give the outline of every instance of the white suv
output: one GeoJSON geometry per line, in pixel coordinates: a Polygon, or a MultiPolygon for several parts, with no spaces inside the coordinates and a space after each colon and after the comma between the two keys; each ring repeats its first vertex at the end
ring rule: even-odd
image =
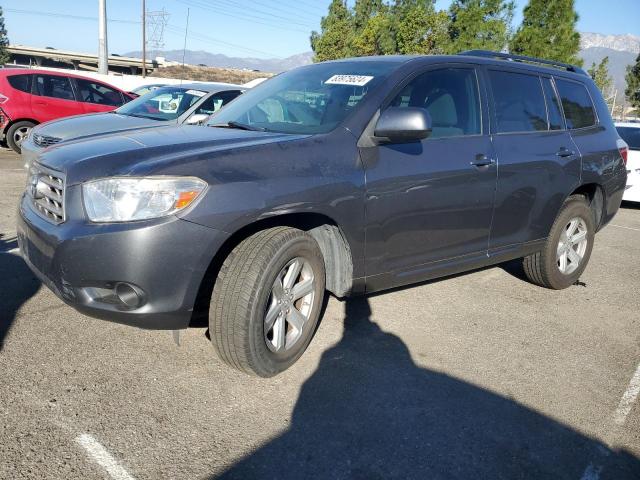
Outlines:
{"type": "Polygon", "coordinates": [[[626,189],[622,200],[633,202],[640,202],[640,123],[624,122],[625,123],[618,122],[615,125],[620,136],[628,145],[627,172],[628,173],[626,189]]]}

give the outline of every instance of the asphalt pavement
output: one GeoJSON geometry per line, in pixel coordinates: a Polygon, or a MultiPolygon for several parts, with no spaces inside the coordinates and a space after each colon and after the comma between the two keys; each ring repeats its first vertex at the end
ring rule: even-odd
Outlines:
{"type": "Polygon", "coordinates": [[[530,479],[621,480],[640,479],[640,207],[625,205],[609,226],[598,234],[589,266],[581,280],[585,284],[562,291],[544,290],[525,281],[515,263],[345,302],[331,298],[311,347],[296,365],[275,379],[257,379],[228,368],[217,359],[203,328],[185,330],[178,347],[169,332],[144,331],[85,317],[66,306],[35,279],[17,253],[15,238],[16,203],[27,179],[18,156],[3,149],[0,162],[0,479],[309,479],[530,479]]]}

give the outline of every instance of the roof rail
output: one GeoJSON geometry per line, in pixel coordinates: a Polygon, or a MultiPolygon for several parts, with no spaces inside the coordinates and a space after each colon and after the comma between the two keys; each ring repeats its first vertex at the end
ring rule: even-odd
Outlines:
{"type": "Polygon", "coordinates": [[[502,60],[529,63],[533,63],[543,65],[548,65],[557,68],[585,75],[588,75],[583,69],[577,66],[560,62],[549,60],[541,59],[534,57],[484,50],[469,50],[458,53],[460,55],[473,56],[491,58],[504,59],[502,60]]]}

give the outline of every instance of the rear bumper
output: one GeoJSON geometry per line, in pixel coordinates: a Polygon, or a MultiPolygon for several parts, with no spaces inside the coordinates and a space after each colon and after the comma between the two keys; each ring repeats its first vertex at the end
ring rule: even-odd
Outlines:
{"type": "Polygon", "coordinates": [[[627,183],[623,197],[623,201],[640,202],[640,163],[630,167],[630,170],[628,170],[627,183]]]}
{"type": "Polygon", "coordinates": [[[622,170],[622,173],[612,178],[607,182],[603,184],[604,194],[604,210],[603,217],[600,223],[599,229],[602,228],[611,221],[618,211],[620,207],[625,191],[627,179],[627,175],[625,170],[622,170]]]}
{"type": "Polygon", "coordinates": [[[19,247],[23,258],[39,279],[66,303],[83,313],[93,317],[147,329],[180,329],[189,326],[200,285],[211,260],[227,237],[226,233],[172,217],[166,219],[128,224],[99,225],[67,222],[60,225],[53,225],[33,211],[27,198],[23,196],[20,204],[17,228],[19,247]],[[117,294],[122,285],[131,286],[140,296],[134,306],[125,304],[117,294]]]}

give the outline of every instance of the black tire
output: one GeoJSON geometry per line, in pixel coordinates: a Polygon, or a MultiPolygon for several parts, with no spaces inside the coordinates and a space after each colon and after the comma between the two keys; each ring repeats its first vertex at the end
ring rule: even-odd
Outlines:
{"type": "Polygon", "coordinates": [[[17,153],[20,154],[21,152],[20,142],[17,138],[22,131],[26,129],[29,130],[35,126],[35,123],[28,121],[20,121],[11,125],[7,131],[6,137],[7,145],[17,153]]]}
{"type": "MultiPolygon", "coordinates": [[[[533,283],[547,288],[559,290],[566,288],[576,283],[584,271],[589,261],[593,246],[595,234],[595,222],[593,213],[586,199],[580,195],[573,195],[566,200],[559,213],[551,229],[550,234],[542,250],[523,258],[523,268],[528,279],[533,283]],[[561,236],[568,226],[570,221],[575,218],[582,219],[586,228],[586,247],[576,269],[564,274],[560,269],[557,253],[561,236]]],[[[575,248],[569,245],[564,248],[575,248]]]]}
{"type": "Polygon", "coordinates": [[[315,240],[305,232],[290,227],[275,227],[257,233],[244,240],[231,252],[222,265],[213,290],[209,313],[209,331],[212,343],[219,357],[227,364],[246,373],[264,377],[271,377],[289,368],[305,351],[315,331],[323,303],[325,291],[325,271],[323,257],[315,240]],[[272,286],[294,259],[303,259],[304,269],[294,276],[302,281],[304,272],[313,271],[313,296],[304,297],[290,306],[300,305],[302,309],[307,308],[308,318],[300,330],[294,329],[290,323],[284,323],[285,332],[290,332],[294,338],[301,331],[289,349],[274,350],[277,346],[270,343],[269,334],[276,336],[275,328],[266,332],[265,321],[267,310],[286,308],[275,305],[272,295],[272,286]],[[306,307],[299,302],[307,301],[306,307]]]}

